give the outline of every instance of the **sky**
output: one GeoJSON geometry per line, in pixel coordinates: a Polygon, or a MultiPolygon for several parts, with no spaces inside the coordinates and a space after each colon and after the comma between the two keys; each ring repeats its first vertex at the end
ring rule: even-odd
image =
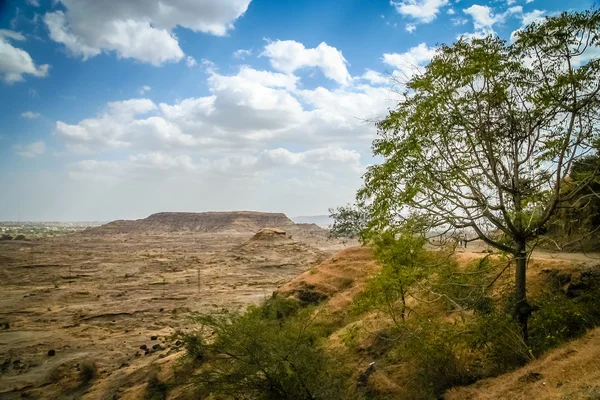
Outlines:
{"type": "Polygon", "coordinates": [[[594,0],[392,0],[0,0],[0,220],[61,221],[100,221],[142,218],[156,212],[249,210],[283,212],[290,216],[327,214],[328,208],[352,202],[367,166],[379,161],[371,156],[371,144],[377,133],[373,123],[393,109],[403,83],[428,63],[440,43],[450,44],[459,38],[495,34],[510,41],[512,34],[530,23],[562,11],[589,9],[594,0]]]}

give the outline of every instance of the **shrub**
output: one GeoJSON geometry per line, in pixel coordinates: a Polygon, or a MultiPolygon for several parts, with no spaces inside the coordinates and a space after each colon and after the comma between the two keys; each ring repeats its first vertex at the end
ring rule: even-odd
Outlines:
{"type": "Polygon", "coordinates": [[[145,393],[147,399],[152,400],[166,400],[168,392],[168,385],[164,382],[159,379],[156,373],[153,373],[150,378],[146,387],[145,393]]]}
{"type": "Polygon", "coordinates": [[[169,341],[175,342],[177,347],[182,347],[185,349],[186,353],[192,360],[196,362],[200,362],[204,360],[206,348],[206,345],[204,337],[201,332],[195,331],[188,333],[184,333],[180,331],[176,331],[173,335],[169,337],[169,341]]]}
{"type": "Polygon", "coordinates": [[[537,311],[533,313],[529,322],[530,332],[529,343],[533,352],[536,356],[569,340],[582,336],[590,328],[600,325],[600,288],[594,288],[575,299],[571,299],[559,290],[546,292],[534,299],[537,311]]]}
{"type": "Polygon", "coordinates": [[[494,376],[519,367],[532,360],[533,357],[522,337],[520,327],[509,314],[493,310],[486,314],[480,315],[471,322],[469,327],[471,332],[469,338],[469,347],[478,354],[480,362],[476,367],[480,369],[480,373],[482,377],[489,376],[494,376]]]}
{"type": "Polygon", "coordinates": [[[79,373],[80,379],[82,383],[86,384],[92,381],[97,375],[97,366],[94,361],[86,360],[80,364],[79,369],[79,373]]]}
{"type": "MultiPolygon", "coordinates": [[[[349,373],[340,357],[335,356],[320,345],[323,331],[312,323],[313,317],[310,310],[294,311],[287,300],[273,300],[260,307],[252,307],[244,314],[229,313],[223,316],[213,316],[199,315],[195,317],[202,326],[214,333],[214,341],[204,347],[205,367],[197,376],[196,382],[199,396],[212,396],[216,399],[227,398],[268,399],[282,398],[311,399],[358,398],[357,394],[349,390],[349,373]],[[288,312],[288,318],[283,317],[288,312]]],[[[195,353],[189,356],[196,357],[195,353]]]]}

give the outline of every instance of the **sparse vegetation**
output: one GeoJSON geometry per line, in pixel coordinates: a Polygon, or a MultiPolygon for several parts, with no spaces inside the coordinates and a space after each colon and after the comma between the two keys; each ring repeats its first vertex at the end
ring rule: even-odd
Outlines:
{"type": "Polygon", "coordinates": [[[157,373],[153,373],[150,378],[147,384],[145,392],[145,398],[149,400],[166,400],[169,388],[167,384],[159,379],[157,373]]]}
{"type": "Polygon", "coordinates": [[[91,360],[85,360],[80,363],[79,368],[79,375],[80,379],[83,384],[87,384],[91,382],[98,374],[98,370],[97,366],[95,362],[91,360]]]}

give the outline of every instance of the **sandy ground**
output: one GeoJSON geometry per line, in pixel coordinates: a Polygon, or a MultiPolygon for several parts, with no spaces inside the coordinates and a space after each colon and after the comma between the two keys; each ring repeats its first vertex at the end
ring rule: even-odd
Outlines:
{"type": "Polygon", "coordinates": [[[170,345],[166,339],[174,330],[190,328],[189,313],[196,311],[218,313],[227,310],[239,310],[270,296],[278,286],[315,265],[326,256],[344,247],[343,243],[328,240],[323,236],[294,237],[298,245],[286,241],[283,246],[260,243],[245,243],[252,234],[206,234],[170,233],[166,234],[114,235],[87,236],[79,234],[30,242],[0,242],[0,399],[20,398],[24,393],[31,398],[79,398],[86,394],[88,398],[116,398],[136,380],[143,378],[134,374],[169,354],[170,345]],[[93,383],[93,388],[84,386],[60,387],[64,381],[61,376],[76,376],[77,366],[85,360],[92,360],[98,367],[99,374],[93,383]],[[162,350],[148,352],[139,347],[145,345],[150,349],[160,343],[162,350]],[[54,357],[48,354],[53,349],[54,357]]]}

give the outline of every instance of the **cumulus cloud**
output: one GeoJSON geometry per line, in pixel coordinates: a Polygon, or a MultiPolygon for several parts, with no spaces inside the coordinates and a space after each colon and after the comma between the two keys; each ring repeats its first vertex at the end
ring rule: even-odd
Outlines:
{"type": "Polygon", "coordinates": [[[413,0],[393,1],[393,0],[389,2],[395,8],[397,12],[405,16],[410,17],[421,23],[428,23],[433,21],[437,16],[441,8],[442,8],[448,4],[448,0],[413,0]]]}
{"type": "MultiPolygon", "coordinates": [[[[367,85],[358,85],[331,90],[320,87],[309,90],[298,88],[299,78],[293,74],[253,69],[242,65],[234,75],[219,74],[214,67],[209,67],[207,83],[211,93],[207,96],[187,98],[172,104],[164,103],[157,105],[147,99],[134,99],[109,103],[100,115],[72,123],[58,121],[55,128],[56,134],[64,140],[68,148],[74,151],[100,151],[104,149],[121,148],[154,151],[195,151],[212,152],[216,154],[237,153],[242,149],[252,153],[276,143],[303,143],[308,146],[322,146],[354,144],[367,150],[374,135],[374,126],[366,122],[383,114],[389,105],[389,94],[386,89],[367,85]]],[[[385,83],[385,79],[367,71],[365,79],[385,83]]]]}
{"type": "MultiPolygon", "coordinates": [[[[196,198],[192,209],[224,209],[274,207],[282,203],[297,213],[308,206],[297,193],[317,199],[310,206],[325,210],[329,205],[345,203],[358,187],[376,130],[372,121],[386,114],[389,107],[394,105],[390,92],[384,85],[390,79],[373,70],[366,70],[362,77],[350,78],[341,53],[332,47],[344,72],[335,75],[341,81],[347,73],[346,83],[332,88],[319,87],[307,89],[293,72],[308,65],[324,69],[326,64],[313,59],[289,66],[286,59],[273,54],[274,67],[263,70],[242,64],[232,73],[220,72],[217,66],[207,61],[203,62],[209,94],[170,102],[155,103],[146,98],[109,102],[100,113],[78,121],[57,121],[55,128],[56,138],[72,152],[82,152],[84,158],[67,166],[70,180],[84,186],[101,180],[104,194],[114,188],[114,195],[120,198],[118,209],[126,208],[129,200],[153,197],[151,212],[162,209],[159,199],[167,193],[177,193],[177,199],[196,198]]],[[[168,207],[185,204],[169,198],[168,207]]],[[[421,63],[422,58],[415,49],[413,56],[421,63]]]]}
{"type": "Polygon", "coordinates": [[[320,69],[326,77],[335,81],[341,84],[350,84],[351,78],[346,66],[347,62],[343,56],[341,51],[323,42],[319,44],[316,48],[307,48],[301,43],[291,40],[282,41],[278,40],[268,44],[261,56],[269,57],[272,67],[279,71],[288,73],[292,73],[299,69],[307,67],[315,67],[320,69]]]}
{"type": "Polygon", "coordinates": [[[35,119],[40,117],[40,113],[29,111],[25,111],[27,112],[23,112],[21,115],[22,118],[31,119],[35,119]]]}
{"type": "Polygon", "coordinates": [[[389,76],[384,75],[379,72],[369,69],[368,68],[362,76],[362,79],[367,80],[370,84],[374,85],[389,84],[391,80],[389,76]]]}
{"type": "MultiPolygon", "coordinates": [[[[343,68],[339,74],[329,73],[348,83],[331,87],[307,88],[293,72],[308,66],[325,70],[323,60],[287,65],[284,58],[273,57],[273,68],[259,69],[243,64],[232,72],[221,72],[217,66],[207,61],[200,64],[205,71],[208,93],[175,101],[156,103],[144,97],[110,102],[98,113],[79,120],[58,120],[54,128],[54,137],[75,161],[68,165],[67,172],[72,179],[56,179],[52,184],[58,197],[67,192],[78,209],[69,209],[69,218],[83,218],[90,214],[96,218],[141,217],[152,212],[179,209],[195,210],[248,209],[280,210],[296,214],[323,213],[330,205],[347,203],[361,183],[360,178],[370,158],[370,147],[376,133],[373,121],[385,115],[395,104],[392,92],[386,88],[389,78],[376,71],[366,69],[362,76],[351,79],[340,51],[331,47],[343,68]],[[306,198],[316,199],[307,203],[306,198]]],[[[427,45],[419,46],[404,57],[420,65],[426,62],[427,45]]],[[[387,57],[395,70],[400,62],[396,57],[387,57]]],[[[13,178],[0,177],[1,183],[13,178]]],[[[60,214],[65,207],[53,209],[60,214]]]]}
{"type": "Polygon", "coordinates": [[[44,77],[48,75],[49,65],[45,64],[37,66],[29,54],[25,51],[12,45],[9,40],[20,41],[24,41],[25,37],[20,33],[8,30],[0,30],[0,75],[5,82],[10,84],[24,80],[24,75],[28,74],[37,77],[44,77]]]}
{"type": "Polygon", "coordinates": [[[396,68],[394,75],[397,78],[401,80],[408,80],[417,72],[428,63],[435,54],[435,49],[429,47],[424,43],[420,43],[419,45],[414,47],[403,53],[387,53],[383,55],[383,62],[396,68]]]}
{"type": "Polygon", "coordinates": [[[473,34],[466,34],[463,36],[483,37],[495,33],[494,29],[494,25],[502,23],[510,16],[516,14],[522,14],[522,6],[515,6],[511,7],[506,11],[502,13],[496,13],[488,6],[483,6],[475,4],[463,10],[465,14],[469,15],[472,19],[475,31],[473,34]]]}
{"type": "Polygon", "coordinates": [[[67,10],[50,12],[43,17],[49,30],[51,39],[64,45],[72,54],[85,60],[104,52],[115,52],[119,58],[131,58],[155,65],[180,61],[184,55],[177,38],[172,32],[175,27],[179,26],[199,32],[222,36],[232,29],[234,21],[244,14],[251,0],[200,0],[191,2],[186,0],[102,0],[59,0],[67,10]]]}
{"type": "Polygon", "coordinates": [[[23,157],[32,158],[36,157],[46,152],[46,146],[44,141],[37,141],[29,144],[23,144],[15,145],[14,148],[17,154],[23,157]]]}

